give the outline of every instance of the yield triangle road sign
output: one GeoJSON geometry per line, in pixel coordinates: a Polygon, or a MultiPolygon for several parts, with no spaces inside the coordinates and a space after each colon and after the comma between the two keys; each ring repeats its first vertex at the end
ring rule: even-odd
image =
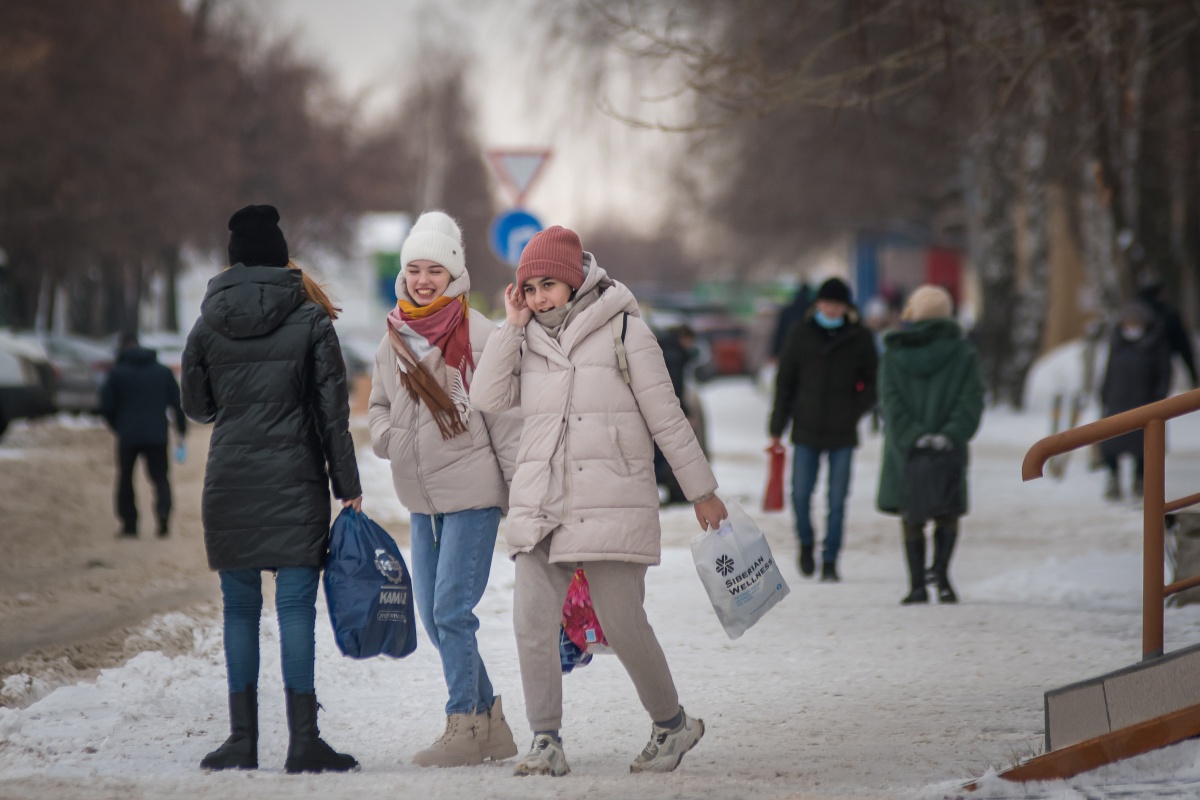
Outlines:
{"type": "Polygon", "coordinates": [[[494,149],[487,151],[487,158],[493,169],[511,195],[515,206],[520,206],[553,152],[549,149],[526,148],[522,149],[513,149],[494,149]]]}

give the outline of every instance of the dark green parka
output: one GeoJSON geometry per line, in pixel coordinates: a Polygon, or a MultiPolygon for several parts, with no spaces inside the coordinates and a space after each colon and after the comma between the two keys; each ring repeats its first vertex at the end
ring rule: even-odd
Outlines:
{"type": "Polygon", "coordinates": [[[771,437],[781,437],[790,422],[792,443],[822,450],[858,446],[857,426],[861,417],[873,408],[876,402],[877,350],[872,332],[861,325],[856,310],[850,309],[842,326],[829,330],[821,328],[814,320],[815,308],[791,328],[779,360],[774,401],[769,427],[771,437]]]}
{"type": "MultiPolygon", "coordinates": [[[[879,510],[888,513],[901,513],[906,506],[903,470],[906,455],[920,437],[929,434],[942,434],[963,450],[977,431],[981,421],[984,391],[975,348],[964,340],[960,326],[952,319],[933,319],[915,323],[908,329],[889,333],[884,338],[884,353],[880,361],[879,378],[880,403],[885,425],[884,451],[877,502],[879,510]]],[[[967,477],[964,469],[962,492],[962,509],[967,510],[967,477]]]]}

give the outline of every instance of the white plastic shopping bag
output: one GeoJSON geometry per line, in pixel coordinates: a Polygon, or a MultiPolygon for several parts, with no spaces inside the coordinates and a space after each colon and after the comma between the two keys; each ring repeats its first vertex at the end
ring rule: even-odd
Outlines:
{"type": "Polygon", "coordinates": [[[741,507],[731,501],[728,505],[729,516],[717,531],[707,530],[691,540],[691,548],[698,574],[710,598],[720,622],[731,639],[738,638],[790,592],[778,568],[763,533],[741,507]]]}

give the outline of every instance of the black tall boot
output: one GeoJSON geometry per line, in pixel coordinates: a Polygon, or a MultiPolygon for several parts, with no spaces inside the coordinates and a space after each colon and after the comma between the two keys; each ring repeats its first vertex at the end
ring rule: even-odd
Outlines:
{"type": "Polygon", "coordinates": [[[231,734],[222,746],[205,756],[200,765],[202,769],[214,770],[235,769],[258,769],[257,753],[258,723],[257,716],[257,699],[256,688],[243,692],[229,694],[230,725],[231,734]]]}
{"type": "Polygon", "coordinates": [[[813,575],[815,570],[814,553],[814,544],[801,544],[798,563],[801,574],[805,577],[809,577],[813,575]]]}
{"type": "Polygon", "coordinates": [[[317,715],[318,705],[315,694],[298,694],[289,689],[286,693],[286,708],[290,739],[284,768],[287,773],[336,771],[341,772],[355,770],[360,766],[351,755],[338,753],[322,740],[317,725],[317,715]]]}
{"type": "Polygon", "coordinates": [[[948,571],[949,565],[957,539],[957,520],[940,520],[936,522],[933,536],[934,540],[934,567],[939,603],[958,603],[958,598],[948,579],[948,571]]]}
{"type": "Polygon", "coordinates": [[[926,544],[924,535],[923,526],[913,526],[904,524],[904,540],[905,552],[910,578],[910,593],[900,601],[902,605],[907,605],[921,603],[927,603],[929,599],[925,581],[925,558],[926,544]]]}

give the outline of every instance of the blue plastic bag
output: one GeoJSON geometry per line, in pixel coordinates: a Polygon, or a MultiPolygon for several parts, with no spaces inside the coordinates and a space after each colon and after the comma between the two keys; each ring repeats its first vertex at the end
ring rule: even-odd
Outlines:
{"type": "Polygon", "coordinates": [[[338,647],[345,656],[360,659],[383,655],[399,658],[409,655],[416,649],[416,624],[411,580],[407,567],[395,542],[386,532],[363,513],[344,508],[332,525],[328,559],[324,574],[324,583],[330,618],[338,647]]]}

